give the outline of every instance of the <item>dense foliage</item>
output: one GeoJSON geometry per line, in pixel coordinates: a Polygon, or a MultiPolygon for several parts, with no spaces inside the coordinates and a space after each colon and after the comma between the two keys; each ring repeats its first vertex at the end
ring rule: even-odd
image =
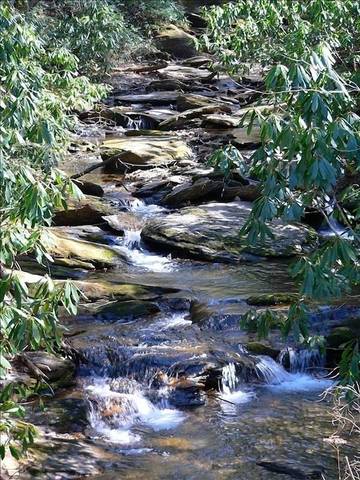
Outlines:
{"type": "Polygon", "coordinates": [[[31,19],[37,26],[38,32],[48,45],[56,45],[60,48],[65,47],[76,56],[82,73],[92,77],[101,77],[119,62],[148,54],[155,50],[151,40],[151,34],[163,25],[174,22],[179,23],[184,22],[184,12],[175,0],[151,0],[146,2],[129,0],[125,2],[118,0],[70,0],[49,2],[45,0],[38,3],[29,13],[31,19]]]}
{"type": "MultiPolygon", "coordinates": [[[[63,206],[67,195],[76,193],[75,188],[56,167],[59,159],[65,152],[74,118],[69,112],[88,107],[105,93],[106,88],[92,85],[87,78],[78,76],[76,58],[64,49],[46,49],[31,25],[7,4],[2,3],[0,7],[0,90],[1,94],[0,109],[0,298],[1,341],[0,374],[3,378],[10,366],[9,360],[27,350],[42,348],[53,351],[60,347],[61,333],[57,320],[58,308],[62,304],[70,313],[74,313],[79,293],[69,284],[59,287],[47,277],[31,290],[16,271],[18,256],[33,251],[39,263],[47,255],[42,245],[43,227],[50,225],[54,209],[63,206]]],[[[18,456],[21,448],[30,444],[34,435],[33,428],[22,421],[13,419],[14,415],[22,415],[22,408],[13,400],[21,397],[21,392],[15,393],[7,387],[2,393],[0,409],[2,438],[1,456],[5,455],[5,445],[9,446],[13,455],[18,456]]]]}
{"type": "MultiPolygon", "coordinates": [[[[264,110],[255,106],[244,115],[242,123],[250,133],[255,128],[259,128],[261,145],[248,162],[240,161],[241,167],[249,176],[261,181],[262,191],[242,232],[251,242],[271,234],[267,223],[280,216],[288,221],[298,221],[304,218],[308,209],[316,209],[323,217],[324,223],[333,233],[314,254],[300,259],[292,269],[293,275],[301,281],[302,299],[291,308],[284,330],[287,334],[294,326],[297,338],[305,340],[307,335],[307,321],[306,300],[312,298],[326,298],[338,296],[360,281],[359,262],[360,231],[359,222],[360,189],[353,183],[345,190],[339,191],[339,181],[346,176],[350,178],[360,171],[360,120],[358,114],[358,72],[360,27],[358,2],[311,0],[305,2],[284,0],[239,0],[221,7],[214,7],[205,12],[209,27],[203,41],[208,50],[216,54],[221,66],[241,82],[243,76],[252,68],[262,66],[264,73],[264,85],[252,90],[259,94],[259,104],[272,107],[264,110]],[[344,227],[338,230],[335,220],[339,221],[344,227]]],[[[360,360],[358,343],[355,339],[346,347],[340,371],[351,383],[358,377],[360,360]]],[[[275,322],[270,314],[259,320],[264,331],[264,321],[275,322]]],[[[228,166],[222,157],[218,167],[227,166],[224,173],[228,174],[228,166]]]]}

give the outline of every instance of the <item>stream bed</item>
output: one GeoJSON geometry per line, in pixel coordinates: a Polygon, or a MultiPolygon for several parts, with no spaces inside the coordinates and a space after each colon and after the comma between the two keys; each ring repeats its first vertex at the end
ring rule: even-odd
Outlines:
{"type": "MultiPolygon", "coordinates": [[[[157,297],[140,303],[114,306],[110,300],[100,311],[81,309],[77,318],[64,320],[70,332],[78,330],[69,342],[82,356],[74,385],[59,392],[45,403],[43,410],[34,409],[28,415],[43,433],[21,477],[49,480],[94,479],[98,480],[139,479],[267,480],[279,478],[338,478],[336,451],[327,440],[333,433],[330,402],[322,398],[322,392],[333,385],[320,352],[299,350],[291,344],[287,345],[277,335],[268,353],[249,351],[247,344],[256,342],[256,334],[249,335],[240,328],[240,316],[249,310],[248,297],[259,294],[290,293],[296,291],[288,272],[290,260],[287,255],[260,257],[252,252],[240,262],[233,262],[231,257],[211,251],[207,243],[187,254],[184,246],[174,250],[167,238],[157,245],[143,237],[142,230],[149,221],[165,221],[174,211],[186,215],[180,207],[191,205],[191,201],[181,205],[165,205],[161,198],[169,193],[168,176],[172,188],[197,174],[204,176],[208,169],[202,160],[213,146],[228,142],[229,130],[210,130],[192,124],[171,131],[171,138],[186,140],[193,150],[191,156],[176,168],[165,165],[148,169],[132,169],[131,173],[90,173],[84,179],[102,185],[105,200],[113,203],[126,218],[126,226],[103,228],[100,242],[110,246],[126,260],[120,267],[94,270],[83,275],[87,280],[152,287],[160,292],[157,297]],[[144,196],[144,189],[154,185],[144,196]]],[[[97,145],[105,139],[131,140],[135,146],[140,138],[162,138],[163,132],[157,132],[154,118],[159,115],[165,118],[176,112],[173,99],[159,98],[155,109],[134,96],[126,99],[136,84],[136,95],[145,95],[141,100],[146,103],[146,88],[158,77],[134,75],[129,79],[120,78],[120,86],[107,103],[121,106],[123,115],[130,120],[124,126],[98,127],[97,123],[85,122],[82,138],[97,145]],[[146,117],[151,123],[138,120],[146,117]]],[[[329,307],[321,310],[314,317],[314,332],[321,333],[322,320],[337,322],[341,312],[329,307]]],[[[196,91],[211,97],[230,95],[220,82],[211,90],[201,81],[196,91]]],[[[81,151],[68,169],[73,173],[91,156],[81,151]]],[[[210,196],[195,203],[209,202],[210,207],[222,206],[221,200],[210,196]]],[[[192,80],[193,71],[184,70],[181,81],[192,80]]],[[[194,216],[193,235],[201,231],[194,216]]],[[[174,65],[169,65],[169,75],[173,81],[174,65]]],[[[236,207],[248,206],[236,197],[236,207]]]]}

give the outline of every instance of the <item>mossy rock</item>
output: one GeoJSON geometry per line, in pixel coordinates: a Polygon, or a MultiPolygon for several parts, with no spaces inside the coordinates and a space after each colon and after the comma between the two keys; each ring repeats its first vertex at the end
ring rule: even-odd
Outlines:
{"type": "Polygon", "coordinates": [[[326,338],[326,342],[327,346],[333,348],[337,348],[341,347],[345,344],[351,340],[355,338],[354,332],[353,331],[350,327],[346,326],[340,326],[335,328],[334,328],[326,338]]]}
{"type": "Polygon", "coordinates": [[[247,299],[247,304],[254,306],[273,306],[285,304],[286,305],[299,301],[299,295],[295,293],[278,293],[276,294],[261,294],[252,296],[247,299]]]}
{"type": "Polygon", "coordinates": [[[42,237],[42,241],[47,251],[53,258],[55,263],[62,265],[66,264],[68,267],[70,263],[74,267],[84,268],[87,263],[96,267],[106,267],[120,265],[125,261],[124,257],[116,250],[108,246],[96,243],[78,239],[74,237],[63,235],[55,229],[44,229],[42,237]]]}
{"type": "Polygon", "coordinates": [[[249,342],[244,345],[247,351],[252,354],[257,355],[265,355],[270,357],[274,359],[277,359],[279,354],[280,354],[280,350],[273,347],[270,344],[266,344],[261,342],[251,341],[253,342],[249,342]]]}
{"type": "Polygon", "coordinates": [[[152,315],[158,313],[160,310],[157,304],[151,302],[135,300],[130,300],[128,301],[117,301],[100,308],[96,314],[107,318],[117,319],[122,318],[132,318],[132,319],[144,316],[152,315]]]}

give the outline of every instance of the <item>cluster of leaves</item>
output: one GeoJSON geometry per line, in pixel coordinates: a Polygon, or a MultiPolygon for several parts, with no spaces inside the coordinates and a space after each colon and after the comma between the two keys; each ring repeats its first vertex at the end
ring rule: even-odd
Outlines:
{"type": "MultiPolygon", "coordinates": [[[[305,258],[301,258],[291,271],[301,283],[302,300],[290,309],[287,329],[295,328],[306,338],[304,303],[309,298],[327,298],[340,295],[360,281],[359,194],[356,186],[351,186],[339,197],[337,187],[338,180],[349,172],[360,173],[360,120],[357,114],[359,88],[356,82],[359,50],[360,26],[359,17],[360,5],[350,0],[339,1],[310,0],[305,2],[285,0],[238,0],[220,7],[212,7],[204,13],[209,26],[203,42],[209,50],[216,54],[224,68],[232,74],[241,75],[253,65],[265,67],[264,89],[259,91],[261,103],[272,108],[256,108],[248,110],[241,123],[250,133],[254,127],[260,128],[261,147],[251,156],[247,173],[262,182],[262,194],[255,202],[249,219],[241,231],[251,243],[271,235],[268,223],[280,217],[290,222],[302,220],[308,208],[318,209],[332,235],[317,251],[305,258]],[[339,220],[347,228],[341,231],[334,227],[333,217],[339,220]]],[[[359,360],[353,347],[353,354],[345,353],[340,374],[351,372],[347,377],[354,379],[356,375],[355,359],[359,360]]]]}
{"type": "MultiPolygon", "coordinates": [[[[65,197],[76,193],[76,187],[55,167],[66,149],[74,119],[70,112],[90,107],[93,102],[105,94],[106,88],[94,85],[85,77],[79,76],[77,70],[77,59],[64,48],[47,50],[32,25],[7,2],[2,2],[0,6],[0,243],[0,318],[1,326],[0,349],[0,376],[4,379],[13,357],[27,350],[42,348],[54,351],[60,346],[61,334],[57,321],[59,305],[63,306],[70,314],[75,312],[79,293],[69,284],[56,285],[47,277],[29,288],[27,278],[17,271],[17,257],[33,251],[39,263],[47,255],[41,241],[43,227],[50,226],[54,208],[65,206],[65,197]]],[[[34,437],[32,427],[13,419],[13,414],[22,415],[22,408],[13,400],[11,389],[6,389],[2,394],[0,426],[3,456],[7,444],[13,454],[17,455],[21,449],[15,445],[20,442],[25,449],[34,437]]]]}
{"type": "Polygon", "coordinates": [[[127,60],[133,57],[153,51],[153,47],[149,37],[155,29],[163,24],[175,22],[180,23],[184,21],[184,12],[175,0],[126,1],[116,0],[69,0],[61,1],[55,0],[50,4],[44,0],[37,5],[30,13],[31,18],[37,25],[38,30],[49,45],[55,45],[66,48],[78,58],[81,72],[94,78],[100,78],[105,74],[120,60],[127,60]]]}
{"type": "Polygon", "coordinates": [[[237,0],[219,7],[214,6],[204,10],[203,14],[208,26],[207,31],[202,40],[204,45],[211,51],[215,53],[222,64],[233,73],[243,72],[249,69],[252,63],[259,63],[268,67],[270,60],[281,63],[285,61],[300,60],[309,56],[314,47],[324,42],[329,44],[331,49],[341,49],[341,62],[353,65],[359,61],[358,43],[360,38],[359,33],[359,21],[360,7],[358,3],[351,0],[340,1],[336,0],[275,0],[237,0]]]}
{"type": "Polygon", "coordinates": [[[213,167],[217,170],[221,172],[223,176],[227,179],[231,176],[231,173],[235,170],[239,171],[242,174],[247,173],[246,163],[244,158],[240,151],[235,147],[230,144],[225,147],[218,149],[211,154],[208,160],[208,164],[213,167]]]}
{"type": "Polygon", "coordinates": [[[150,35],[156,29],[165,24],[173,23],[178,24],[185,24],[185,13],[183,7],[178,1],[170,0],[127,0],[126,4],[119,0],[111,0],[123,5],[122,6],[125,15],[129,22],[146,35],[150,35]]]}

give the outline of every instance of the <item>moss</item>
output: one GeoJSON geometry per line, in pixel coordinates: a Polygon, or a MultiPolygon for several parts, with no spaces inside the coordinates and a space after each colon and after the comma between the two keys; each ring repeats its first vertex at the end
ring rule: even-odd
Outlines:
{"type": "Polygon", "coordinates": [[[299,295],[295,293],[278,293],[276,294],[261,294],[252,296],[247,299],[247,304],[255,306],[272,306],[284,304],[290,304],[299,300],[299,295]]]}
{"type": "Polygon", "coordinates": [[[249,342],[244,345],[248,352],[257,355],[265,355],[275,359],[277,358],[280,352],[280,350],[273,347],[271,345],[259,342],[249,342]]]}

